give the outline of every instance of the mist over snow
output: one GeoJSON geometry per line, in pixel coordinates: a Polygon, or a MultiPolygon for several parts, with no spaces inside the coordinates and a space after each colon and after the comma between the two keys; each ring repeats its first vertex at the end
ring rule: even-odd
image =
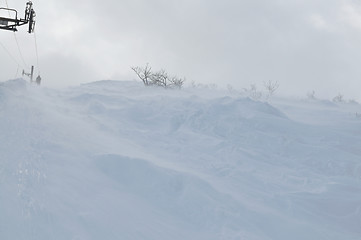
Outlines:
{"type": "Polygon", "coordinates": [[[140,82],[100,81],[60,90],[38,87],[20,79],[0,82],[0,239],[33,240],[96,239],[149,240],[189,239],[200,240],[296,240],[314,239],[321,240],[361,240],[361,105],[356,102],[334,102],[316,99],[297,99],[273,97],[267,101],[263,100],[256,101],[236,92],[202,88],[186,88],[182,90],[166,90],[161,88],[145,87],[140,82]]]}
{"type": "MultiPolygon", "coordinates": [[[[26,26],[19,27],[15,41],[13,32],[0,30],[0,79],[4,80],[20,77],[23,69],[29,72],[31,66],[35,65],[35,73],[40,72],[43,78],[43,85],[50,87],[64,87],[104,79],[131,80],[137,78],[129,67],[142,66],[149,63],[156,69],[165,69],[171,73],[203,84],[216,84],[224,88],[229,84],[238,89],[254,84],[262,88],[265,81],[271,80],[280,82],[279,93],[300,96],[314,90],[318,97],[330,99],[340,93],[351,99],[361,102],[360,90],[361,86],[361,1],[355,0],[228,0],[217,1],[201,0],[136,0],[104,0],[100,2],[93,0],[50,0],[44,1],[32,0],[36,16],[35,34],[28,34],[26,26]]],[[[0,2],[0,7],[8,7],[18,10],[19,16],[23,19],[26,1],[8,0],[0,2]]],[[[9,14],[5,11],[1,11],[4,16],[9,14]]]]}

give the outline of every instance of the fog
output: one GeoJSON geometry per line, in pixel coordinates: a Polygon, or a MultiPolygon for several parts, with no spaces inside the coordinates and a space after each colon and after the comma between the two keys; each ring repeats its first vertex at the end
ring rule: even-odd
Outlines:
{"type": "MultiPolygon", "coordinates": [[[[342,0],[321,0],[317,1],[305,0],[277,0],[271,1],[259,0],[245,1],[226,0],[222,1],[188,0],[181,1],[167,0],[155,0],[151,1],[139,0],[69,1],[39,1],[33,0],[34,8],[37,14],[35,37],[26,32],[27,27],[20,27],[15,35],[25,62],[23,64],[13,32],[0,31],[0,62],[1,68],[0,77],[2,81],[19,76],[23,67],[28,69],[35,64],[36,72],[42,74],[44,86],[61,87],[104,79],[123,80],[136,80],[136,76],[131,70],[130,66],[143,66],[148,63],[155,69],[165,69],[170,73],[187,79],[187,83],[215,84],[223,89],[229,85],[236,89],[242,89],[254,84],[261,90],[265,81],[277,81],[280,85],[277,94],[305,97],[307,92],[315,91],[316,97],[329,99],[340,93],[346,98],[361,101],[361,69],[358,65],[361,61],[361,5],[360,1],[342,0]],[[37,43],[39,64],[36,59],[35,38],[37,43]]],[[[21,16],[26,2],[8,0],[9,7],[16,8],[21,16]]],[[[1,8],[6,5],[5,1],[0,1],[1,8]]]]}

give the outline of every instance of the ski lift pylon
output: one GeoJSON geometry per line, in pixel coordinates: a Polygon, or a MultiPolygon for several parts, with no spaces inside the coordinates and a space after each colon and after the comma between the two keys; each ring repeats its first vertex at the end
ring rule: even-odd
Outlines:
{"type": "Polygon", "coordinates": [[[17,10],[9,8],[0,8],[0,29],[12,31],[17,31],[17,27],[20,26],[24,25],[29,24],[28,29],[29,34],[34,32],[35,23],[34,19],[36,15],[34,10],[33,7],[33,3],[30,1],[26,2],[25,15],[24,19],[20,18],[18,18],[18,14],[17,10]],[[2,13],[7,12],[9,15],[9,17],[5,17],[2,13]]]}
{"type": "Polygon", "coordinates": [[[30,73],[25,72],[25,70],[22,71],[22,76],[24,76],[24,75],[29,77],[30,78],[30,82],[33,82],[34,68],[34,66],[31,66],[31,70],[30,73]]]}

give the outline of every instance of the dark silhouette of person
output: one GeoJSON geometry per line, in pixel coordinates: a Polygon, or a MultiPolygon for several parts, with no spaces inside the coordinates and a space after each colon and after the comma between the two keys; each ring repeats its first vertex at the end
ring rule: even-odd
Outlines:
{"type": "Polygon", "coordinates": [[[36,84],[39,85],[40,85],[41,81],[41,78],[39,74],[36,79],[36,84]]]}

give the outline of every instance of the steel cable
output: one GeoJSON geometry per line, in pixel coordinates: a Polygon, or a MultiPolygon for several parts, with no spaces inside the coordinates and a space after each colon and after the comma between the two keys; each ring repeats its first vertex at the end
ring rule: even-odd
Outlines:
{"type": "MultiPolygon", "coordinates": [[[[24,59],[19,43],[16,35],[15,32],[13,33],[14,37],[17,47],[20,58],[22,61],[25,67],[27,67],[28,66],[24,59]]],[[[8,1],[6,0],[5,0],[6,6],[9,9],[8,1]]],[[[11,17],[10,11],[8,10],[9,17],[11,17]]]]}

